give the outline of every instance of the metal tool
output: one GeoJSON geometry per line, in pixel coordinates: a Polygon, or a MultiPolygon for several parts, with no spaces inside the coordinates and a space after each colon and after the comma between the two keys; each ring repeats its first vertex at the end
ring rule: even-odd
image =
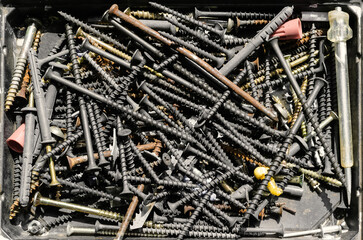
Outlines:
{"type": "Polygon", "coordinates": [[[352,136],[351,115],[350,101],[349,84],[349,73],[347,49],[346,41],[352,38],[352,30],[349,26],[349,14],[342,11],[341,7],[336,7],[335,10],[328,12],[330,27],[327,33],[327,38],[334,43],[335,51],[336,80],[337,86],[337,95],[339,119],[340,150],[341,166],[345,168],[346,180],[346,184],[348,196],[348,204],[350,204],[351,186],[351,168],[354,162],[353,155],[353,145],[352,136]]]}

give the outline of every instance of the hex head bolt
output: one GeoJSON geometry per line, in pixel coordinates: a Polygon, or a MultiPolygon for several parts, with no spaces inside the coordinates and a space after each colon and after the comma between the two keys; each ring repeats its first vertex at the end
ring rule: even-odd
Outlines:
{"type": "MultiPolygon", "coordinates": [[[[39,125],[40,130],[42,139],[42,144],[46,145],[46,153],[50,152],[52,149],[51,144],[57,142],[52,138],[50,130],[49,120],[48,119],[48,115],[46,111],[46,106],[43,89],[40,87],[41,79],[36,57],[33,49],[30,49],[28,54],[29,66],[33,82],[33,90],[35,102],[37,109],[37,113],[39,125]]],[[[49,166],[50,172],[52,179],[50,186],[56,186],[60,185],[56,178],[56,173],[54,167],[54,162],[52,158],[49,158],[49,166]]]]}
{"type": "MultiPolygon", "coordinates": [[[[216,34],[221,37],[225,34],[226,30],[225,30],[218,28],[213,28],[193,18],[180,13],[176,11],[166,7],[160,4],[153,2],[149,2],[150,5],[160,10],[171,14],[175,16],[193,24],[204,29],[216,34]]],[[[166,18],[165,15],[164,18],[166,18]]]]}
{"type": "Polygon", "coordinates": [[[227,58],[227,60],[230,60],[234,55],[234,51],[233,49],[227,50],[229,49],[224,48],[220,45],[213,41],[209,39],[203,34],[200,32],[198,32],[179,22],[174,18],[166,17],[165,17],[167,21],[168,21],[179,28],[182,29],[191,35],[195,37],[201,41],[204,42],[212,47],[225,54],[227,58]]]}
{"type": "Polygon", "coordinates": [[[260,32],[255,35],[253,39],[248,42],[242,50],[241,50],[229,61],[218,71],[225,76],[229,74],[253,52],[280,26],[292,15],[293,11],[293,7],[284,7],[260,32]]]}
{"type": "Polygon", "coordinates": [[[42,196],[39,192],[37,192],[34,197],[33,204],[35,207],[41,205],[52,206],[60,208],[63,208],[79,212],[88,213],[88,214],[95,215],[107,218],[113,220],[122,221],[124,217],[125,216],[122,216],[118,213],[89,207],[77,204],[64,202],[50,199],[42,196]]]}
{"type": "MultiPolygon", "coordinates": [[[[346,184],[344,175],[333,153],[331,148],[325,140],[322,131],[319,127],[319,125],[313,115],[311,108],[310,109],[305,96],[303,95],[299,86],[295,78],[292,73],[290,68],[283,55],[278,44],[278,38],[273,38],[269,41],[279,59],[282,66],[294,90],[302,103],[305,114],[306,119],[311,121],[312,125],[324,148],[337,174],[339,179],[344,185],[346,184]]],[[[295,123],[294,127],[297,124],[295,123]]]]}
{"type": "Polygon", "coordinates": [[[16,65],[14,70],[7,95],[5,101],[5,111],[8,111],[11,107],[12,106],[21,83],[24,72],[26,67],[27,57],[28,53],[31,48],[37,29],[37,25],[41,25],[40,24],[37,19],[29,19],[31,20],[26,32],[24,39],[24,40],[20,53],[17,59],[16,65]]]}
{"type": "Polygon", "coordinates": [[[31,178],[31,172],[33,157],[33,140],[35,124],[35,120],[36,116],[35,115],[37,110],[34,106],[34,101],[33,92],[31,91],[29,95],[29,105],[21,110],[26,113],[25,118],[25,134],[23,154],[23,159],[21,175],[21,182],[19,194],[19,202],[22,207],[26,207],[29,202],[29,193],[31,178]]]}
{"type": "MultiPolygon", "coordinates": [[[[236,85],[228,79],[222,74],[207,63],[188,50],[181,47],[177,47],[176,50],[180,53],[184,55],[195,62],[206,70],[219,80],[225,84],[251,104],[273,120],[278,121],[276,114],[272,113],[267,109],[259,102],[252,98],[249,94],[242,90],[236,85]]],[[[118,6],[115,4],[110,7],[109,12],[119,17],[123,20],[136,27],[140,29],[149,35],[155,38],[168,46],[171,46],[175,43],[164,37],[157,32],[150,28],[146,26],[136,19],[133,18],[118,10],[118,6]]]]}
{"type": "MultiPolygon", "coordinates": [[[[90,128],[89,127],[89,123],[87,113],[86,104],[83,96],[78,96],[78,100],[80,108],[80,116],[86,144],[86,149],[88,157],[88,166],[87,171],[98,171],[101,169],[97,165],[93,156],[93,148],[90,128]]],[[[72,70],[76,83],[77,84],[81,84],[80,66],[79,66],[75,43],[72,28],[69,24],[65,24],[66,31],[67,43],[69,48],[69,52],[73,67],[72,66],[72,70]]]]}

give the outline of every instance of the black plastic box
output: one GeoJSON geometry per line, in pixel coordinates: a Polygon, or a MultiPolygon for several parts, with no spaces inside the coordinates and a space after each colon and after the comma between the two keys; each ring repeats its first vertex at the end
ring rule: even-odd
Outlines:
{"type": "MultiPolygon", "coordinates": [[[[17,0],[13,1],[3,1],[0,5],[0,120],[1,127],[0,132],[0,138],[4,140],[0,148],[0,227],[1,231],[0,238],[21,239],[67,239],[64,225],[44,236],[30,236],[23,227],[10,224],[8,217],[9,209],[12,199],[13,161],[5,141],[12,133],[14,127],[4,112],[4,100],[15,63],[17,46],[14,27],[20,24],[29,16],[41,17],[43,13],[56,14],[56,10],[62,10],[79,18],[92,16],[99,17],[114,3],[119,4],[120,8],[132,7],[136,9],[149,9],[150,5],[143,0],[115,2],[107,1],[45,1],[17,0]]],[[[294,5],[296,11],[331,11],[337,6],[341,6],[343,10],[350,14],[350,25],[353,30],[353,37],[348,43],[350,85],[354,150],[354,166],[352,170],[352,197],[351,208],[346,220],[350,228],[349,232],[342,235],[342,239],[362,239],[362,234],[362,179],[363,175],[361,162],[363,157],[362,146],[363,133],[362,116],[363,97],[362,92],[362,28],[361,19],[362,15],[361,2],[357,1],[347,2],[307,1],[281,1],[280,2],[256,0],[252,2],[234,1],[193,1],[188,0],[184,1],[157,1],[163,4],[182,11],[193,11],[194,5],[203,9],[214,9],[240,11],[276,12],[286,5],[294,5]]],[[[90,237],[74,236],[70,239],[90,239],[90,237]]],[[[307,226],[302,223],[301,230],[306,230],[307,226]]],[[[101,239],[108,238],[99,236],[94,238],[101,239]]],[[[309,235],[306,239],[313,239],[309,235]]]]}

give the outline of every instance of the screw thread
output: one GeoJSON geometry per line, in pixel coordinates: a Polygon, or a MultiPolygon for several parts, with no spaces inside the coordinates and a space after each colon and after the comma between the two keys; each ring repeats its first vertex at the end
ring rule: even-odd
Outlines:
{"type": "Polygon", "coordinates": [[[72,144],[78,140],[83,134],[83,130],[79,130],[79,131],[70,136],[68,136],[68,138],[60,144],[58,145],[49,152],[44,155],[42,155],[44,156],[35,162],[33,169],[34,170],[38,172],[44,167],[44,165],[49,159],[50,158],[54,156],[60,152],[68,146],[72,144]]]}
{"type": "Polygon", "coordinates": [[[19,88],[20,84],[21,80],[22,82],[22,77],[26,67],[27,58],[18,58],[17,61],[10,84],[6,98],[5,103],[5,110],[9,110],[11,106],[12,106],[19,88]]]}
{"type": "MultiPolygon", "coordinates": [[[[197,20],[193,19],[193,18],[182,14],[178,12],[160,4],[153,2],[149,2],[150,5],[162,11],[166,12],[175,16],[191,23],[195,25],[205,29],[216,34],[220,35],[220,32],[213,28],[197,20]]],[[[165,17],[168,21],[168,19],[164,14],[164,19],[165,17]]]]}
{"type": "Polygon", "coordinates": [[[125,51],[128,49],[118,41],[110,37],[87,24],[72,16],[64,12],[60,11],[57,12],[62,16],[68,21],[73,23],[81,27],[87,31],[106,41],[118,47],[124,51],[125,51]]]}
{"type": "Polygon", "coordinates": [[[165,13],[154,13],[147,11],[143,11],[137,10],[139,11],[132,11],[129,13],[133,16],[138,17],[136,18],[146,19],[159,20],[163,20],[164,18],[165,13]]]}
{"type": "Polygon", "coordinates": [[[99,157],[99,162],[101,165],[108,164],[109,164],[104,155],[104,148],[103,146],[107,143],[102,143],[102,141],[95,117],[94,111],[92,107],[92,104],[88,102],[87,104],[86,102],[86,106],[89,117],[90,122],[93,133],[94,139],[99,157]]]}
{"type": "MultiPolygon", "coordinates": [[[[220,45],[213,41],[207,38],[202,32],[198,32],[179,22],[176,19],[172,18],[166,17],[166,20],[188,33],[200,40],[206,43],[217,50],[226,54],[230,54],[230,50],[228,50],[224,48],[220,45]]],[[[208,26],[208,27],[212,29],[212,28],[208,26]]]]}
{"type": "Polygon", "coordinates": [[[164,32],[160,32],[160,34],[181,45],[193,51],[200,56],[206,57],[207,58],[218,64],[222,63],[221,62],[221,59],[218,58],[212,54],[198,47],[196,46],[198,45],[191,44],[187,42],[183,41],[183,40],[168,33],[164,32]]]}

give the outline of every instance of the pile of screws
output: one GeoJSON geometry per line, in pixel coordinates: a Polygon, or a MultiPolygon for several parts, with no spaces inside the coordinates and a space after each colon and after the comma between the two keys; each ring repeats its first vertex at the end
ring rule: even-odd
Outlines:
{"type": "MultiPolygon", "coordinates": [[[[294,214],[296,210],[277,200],[280,195],[299,199],[303,193],[302,183],[307,182],[318,195],[327,184],[335,192],[343,191],[346,181],[337,160],[333,127],[329,124],[336,119],[334,49],[324,38],[329,24],[318,28],[309,22],[300,33],[288,33],[287,24],[297,24],[296,31],[302,30],[299,18],[292,19],[294,7],[285,7],[279,13],[227,12],[205,12],[196,9],[193,17],[156,3],[150,3],[153,12],[125,10],[121,12],[115,4],[105,13],[100,21],[89,24],[61,11],[57,12],[57,22],[62,30],[56,42],[45,42],[46,28],[34,19],[29,23],[10,85],[5,105],[9,117],[15,120],[16,130],[7,142],[12,152],[14,161],[13,202],[10,211],[10,219],[16,224],[21,222],[28,224],[29,234],[40,235],[73,220],[77,226],[68,225],[67,235],[115,235],[117,240],[126,237],[184,237],[230,239],[248,236],[284,236],[284,229],[255,227],[263,219],[278,219],[284,211],[294,214]],[[43,46],[52,46],[46,57],[38,58],[43,46]]],[[[341,231],[340,226],[331,228],[333,232],[341,231]]]]}

